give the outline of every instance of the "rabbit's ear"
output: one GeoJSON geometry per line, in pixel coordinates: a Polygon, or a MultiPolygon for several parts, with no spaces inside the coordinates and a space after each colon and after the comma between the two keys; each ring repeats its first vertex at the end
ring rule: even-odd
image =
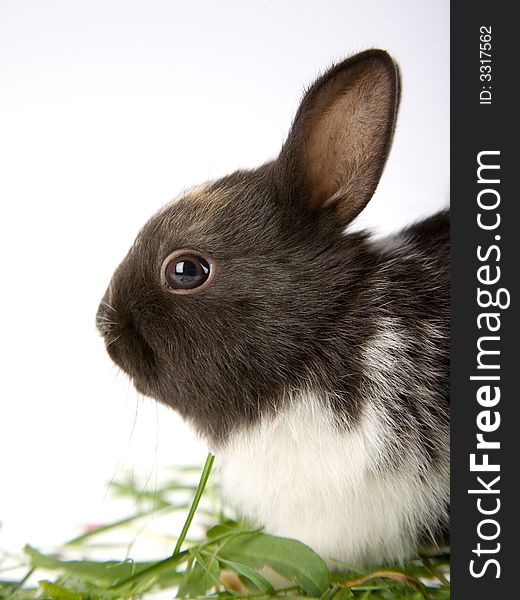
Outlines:
{"type": "Polygon", "coordinates": [[[339,63],[317,80],[304,96],[276,165],[285,185],[291,189],[291,196],[305,197],[309,209],[318,210],[324,206],[335,205],[340,224],[345,225],[357,216],[366,205],[375,191],[391,145],[399,101],[399,73],[396,65],[388,54],[381,50],[368,50],[339,63]]]}

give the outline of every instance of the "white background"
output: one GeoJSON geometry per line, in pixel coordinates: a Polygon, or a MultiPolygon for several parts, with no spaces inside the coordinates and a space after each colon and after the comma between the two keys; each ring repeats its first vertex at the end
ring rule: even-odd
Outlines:
{"type": "Polygon", "coordinates": [[[206,451],[174,414],[138,396],[110,362],[93,325],[96,307],[113,271],[146,218],[186,187],[242,167],[252,167],[277,154],[305,86],[333,61],[368,47],[386,47],[402,65],[403,89],[401,112],[392,154],[379,189],[361,221],[382,231],[395,228],[447,204],[449,187],[449,0],[237,1],[87,1],[3,0],[0,4],[0,118],[1,282],[0,521],[0,548],[15,550],[26,542],[46,548],[78,533],[82,523],[105,519],[112,513],[106,483],[127,465],[148,476],[151,489],[162,464],[202,462],[206,451]]]}

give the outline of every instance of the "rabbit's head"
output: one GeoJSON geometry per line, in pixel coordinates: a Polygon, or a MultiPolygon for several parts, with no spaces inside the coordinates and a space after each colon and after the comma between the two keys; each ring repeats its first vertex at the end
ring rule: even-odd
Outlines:
{"type": "Polygon", "coordinates": [[[172,406],[209,438],[220,441],[233,426],[249,423],[276,406],[287,390],[303,386],[311,379],[319,356],[326,352],[326,340],[334,334],[335,316],[349,299],[362,270],[356,259],[356,237],[343,237],[343,228],[365,207],[377,186],[391,143],[399,100],[399,80],[396,65],[385,52],[371,49],[339,63],[319,78],[304,96],[287,139],[277,159],[251,171],[241,171],[189,191],[150,219],[114,275],[98,311],[97,323],[112,359],[130,376],[138,390],[172,406]]]}

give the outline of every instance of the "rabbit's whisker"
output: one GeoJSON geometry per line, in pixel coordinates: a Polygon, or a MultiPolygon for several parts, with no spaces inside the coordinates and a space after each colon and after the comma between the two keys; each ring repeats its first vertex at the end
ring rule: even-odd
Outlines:
{"type": "Polygon", "coordinates": [[[117,322],[114,321],[108,318],[100,316],[98,316],[96,320],[104,325],[117,325],[117,322]]]}
{"type": "Polygon", "coordinates": [[[115,313],[117,313],[117,310],[109,303],[104,299],[102,299],[101,302],[101,304],[107,308],[115,313]]]}
{"type": "Polygon", "coordinates": [[[119,338],[120,340],[121,335],[119,335],[117,336],[108,342],[106,343],[106,347],[110,346],[111,345],[117,341],[119,338]]]}

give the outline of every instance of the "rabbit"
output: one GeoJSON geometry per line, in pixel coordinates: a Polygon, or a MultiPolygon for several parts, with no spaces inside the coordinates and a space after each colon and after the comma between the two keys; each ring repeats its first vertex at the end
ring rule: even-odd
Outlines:
{"type": "Polygon", "coordinates": [[[382,240],[363,232],[350,233],[345,229],[366,206],[378,185],[392,142],[400,96],[400,77],[396,63],[385,50],[369,49],[333,65],[306,91],[278,157],[253,170],[241,170],[190,190],[158,212],[143,227],[127,255],[116,270],[98,310],[97,325],[112,360],[129,375],[138,391],[172,407],[204,438],[216,457],[222,494],[243,515],[269,533],[301,540],[329,561],[338,560],[362,566],[402,562],[426,548],[437,548],[449,541],[449,213],[445,210],[382,240]]]}

